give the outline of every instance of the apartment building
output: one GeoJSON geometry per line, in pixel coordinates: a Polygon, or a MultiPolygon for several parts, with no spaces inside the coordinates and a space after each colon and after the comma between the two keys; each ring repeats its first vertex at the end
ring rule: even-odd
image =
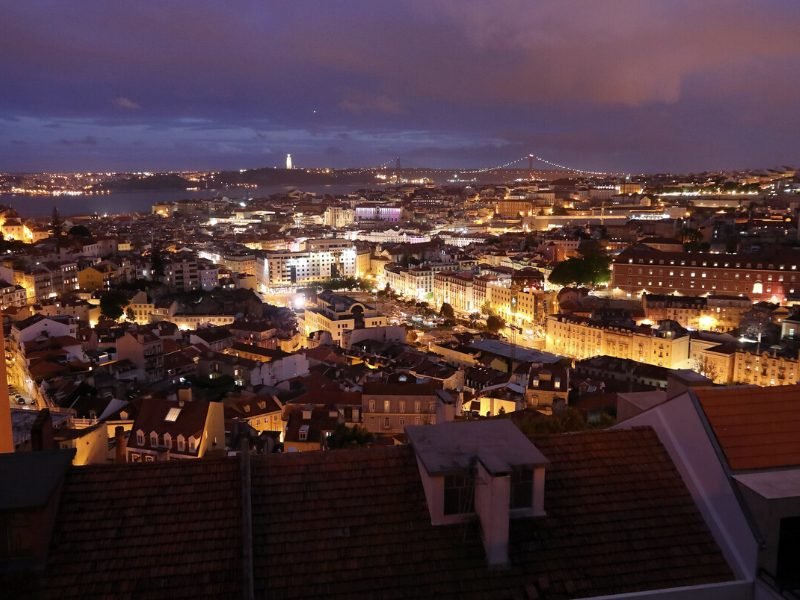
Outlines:
{"type": "Polygon", "coordinates": [[[300,287],[332,278],[354,277],[356,273],[356,261],[357,251],[353,242],[347,240],[331,239],[307,240],[304,250],[287,252],[267,251],[256,259],[256,278],[259,291],[265,292],[267,289],[300,287]]]}
{"type": "Polygon", "coordinates": [[[642,299],[645,316],[648,321],[653,322],[664,320],[674,320],[682,326],[696,330],[713,331],[729,331],[738,327],[743,314],[752,308],[752,303],[748,297],[719,295],[697,296],[686,296],[655,294],[643,294],[642,299]]]}
{"type": "Polygon", "coordinates": [[[800,264],[800,251],[786,247],[754,254],[718,254],[699,252],[663,252],[641,245],[624,251],[613,261],[611,286],[632,295],[639,295],[643,293],[666,294],[678,293],[688,295],[721,294],[727,296],[749,297],[753,302],[766,301],[783,304],[788,296],[800,290],[800,274],[797,269],[800,264]]]}
{"type": "Polygon", "coordinates": [[[372,433],[395,434],[403,433],[407,425],[436,424],[437,390],[435,385],[428,383],[421,384],[410,382],[388,383],[370,382],[363,385],[362,400],[363,425],[372,433]]]}
{"type": "Polygon", "coordinates": [[[434,275],[433,286],[433,304],[438,307],[445,303],[450,304],[456,312],[466,314],[472,313],[480,310],[480,305],[476,305],[473,295],[474,275],[470,272],[463,271],[459,272],[439,272],[434,275]]]}
{"type": "Polygon", "coordinates": [[[602,355],[606,355],[674,369],[687,368],[689,359],[689,333],[674,322],[662,321],[657,327],[641,326],[622,326],[578,316],[554,315],[546,318],[545,350],[579,359],[602,355]]]}
{"type": "Polygon", "coordinates": [[[345,334],[353,330],[377,327],[385,327],[388,323],[387,318],[379,313],[373,306],[356,300],[349,296],[334,293],[330,291],[324,291],[317,296],[316,306],[305,308],[303,320],[303,331],[307,338],[316,332],[323,331],[329,333],[334,343],[342,345],[345,334]]]}

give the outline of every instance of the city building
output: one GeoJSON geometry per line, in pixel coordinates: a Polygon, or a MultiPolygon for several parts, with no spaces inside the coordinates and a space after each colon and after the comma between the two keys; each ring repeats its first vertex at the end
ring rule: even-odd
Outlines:
{"type": "Polygon", "coordinates": [[[415,383],[407,380],[396,383],[369,382],[363,385],[362,400],[363,423],[368,431],[378,434],[402,434],[406,427],[412,425],[433,424],[437,421],[438,386],[430,383],[415,383]]]}
{"type": "Polygon", "coordinates": [[[127,443],[127,463],[166,461],[180,459],[198,459],[215,450],[219,452],[225,451],[225,430],[223,404],[216,402],[210,402],[191,398],[191,389],[178,389],[176,401],[157,397],[144,398],[134,422],[127,443]]]}
{"type": "Polygon", "coordinates": [[[689,355],[689,333],[674,322],[663,321],[655,327],[613,324],[584,317],[560,315],[546,317],[545,350],[580,359],[601,355],[606,355],[676,369],[688,367],[689,355]]]}
{"type": "Polygon", "coordinates": [[[333,278],[356,277],[356,246],[348,240],[321,239],[305,241],[304,250],[295,252],[266,251],[263,255],[258,256],[256,262],[256,278],[259,291],[263,292],[278,288],[296,288],[333,278]]]}
{"type": "Polygon", "coordinates": [[[718,254],[699,252],[661,252],[645,246],[636,246],[623,251],[613,260],[611,287],[637,296],[643,293],[697,295],[718,295],[748,297],[754,302],[765,301],[783,304],[788,296],[800,290],[800,274],[797,269],[800,264],[800,252],[791,248],[770,250],[755,254],[718,254]]]}
{"type": "Polygon", "coordinates": [[[316,332],[327,332],[335,344],[342,345],[347,333],[355,330],[387,326],[388,322],[387,318],[378,312],[374,306],[356,300],[349,296],[328,291],[319,293],[316,300],[316,306],[308,306],[304,309],[302,326],[305,336],[309,337],[316,332]]]}

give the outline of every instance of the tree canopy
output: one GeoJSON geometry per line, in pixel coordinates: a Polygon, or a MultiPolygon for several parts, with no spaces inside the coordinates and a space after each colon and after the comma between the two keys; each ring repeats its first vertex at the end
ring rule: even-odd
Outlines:
{"type": "Polygon", "coordinates": [[[328,438],[328,447],[331,449],[339,449],[366,446],[374,440],[374,436],[364,428],[358,425],[351,428],[343,424],[338,424],[332,435],[328,438]]]}
{"type": "Polygon", "coordinates": [[[580,256],[568,259],[559,263],[553,270],[549,278],[549,282],[558,285],[598,285],[607,283],[610,279],[610,269],[611,259],[595,240],[585,240],[579,247],[580,256]]]}
{"type": "Polygon", "coordinates": [[[496,333],[500,331],[506,324],[503,318],[496,315],[490,315],[486,321],[487,329],[492,332],[496,333]]]}
{"type": "Polygon", "coordinates": [[[101,314],[111,319],[116,320],[123,315],[124,309],[128,302],[127,296],[117,291],[107,291],[101,296],[100,301],[101,314]]]}
{"type": "Polygon", "coordinates": [[[455,319],[455,312],[451,304],[444,302],[440,309],[440,316],[446,319],[455,319]]]}

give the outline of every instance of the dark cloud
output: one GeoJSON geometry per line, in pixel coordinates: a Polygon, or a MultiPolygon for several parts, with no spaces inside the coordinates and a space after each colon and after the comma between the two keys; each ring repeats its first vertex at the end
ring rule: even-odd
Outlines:
{"type": "Polygon", "coordinates": [[[12,169],[59,168],[201,168],[280,163],[288,151],[308,165],[378,164],[398,155],[437,166],[489,166],[529,152],[585,168],[619,170],[691,170],[720,167],[761,166],[795,162],[800,120],[799,44],[800,4],[792,0],[764,0],[756,6],[743,0],[609,0],[598,4],[577,0],[448,0],[293,2],[182,0],[166,3],[111,3],[100,0],[0,0],[0,19],[11,24],[0,38],[0,80],[7,82],[0,97],[0,123],[5,137],[28,141],[33,150],[26,155],[0,150],[0,164],[12,169]],[[102,138],[102,155],[91,148],[102,138]],[[64,140],[72,151],[59,152],[64,140]]]}
{"type": "Polygon", "coordinates": [[[93,136],[86,136],[79,139],[68,139],[62,138],[58,140],[58,143],[65,146],[96,146],[98,142],[97,138],[93,136]]]}

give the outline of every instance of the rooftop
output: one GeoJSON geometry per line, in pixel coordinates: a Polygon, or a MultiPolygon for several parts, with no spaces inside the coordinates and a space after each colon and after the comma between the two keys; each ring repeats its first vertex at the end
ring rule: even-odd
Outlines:
{"type": "Polygon", "coordinates": [[[548,460],[520,430],[509,419],[442,423],[436,427],[418,426],[407,427],[406,432],[410,442],[429,474],[438,475],[467,470],[474,459],[478,459],[491,473],[508,472],[515,466],[543,466],[549,464],[548,460]]]}
{"type": "MultiPolygon", "coordinates": [[[[509,568],[489,569],[477,524],[432,526],[414,452],[410,446],[399,446],[252,457],[251,472],[253,574],[256,597],[345,599],[354,597],[475,599],[538,596],[553,600],[731,581],[732,575],[665,449],[652,429],[630,429],[544,436],[534,442],[549,459],[545,499],[547,517],[514,519],[510,527],[509,568]]],[[[222,459],[69,468],[44,576],[40,581],[45,598],[243,598],[241,470],[239,459],[222,459]]]]}
{"type": "Polygon", "coordinates": [[[784,467],[800,466],[800,385],[758,388],[748,387],[703,388],[693,390],[720,446],[732,470],[769,469],[784,467]]]}

